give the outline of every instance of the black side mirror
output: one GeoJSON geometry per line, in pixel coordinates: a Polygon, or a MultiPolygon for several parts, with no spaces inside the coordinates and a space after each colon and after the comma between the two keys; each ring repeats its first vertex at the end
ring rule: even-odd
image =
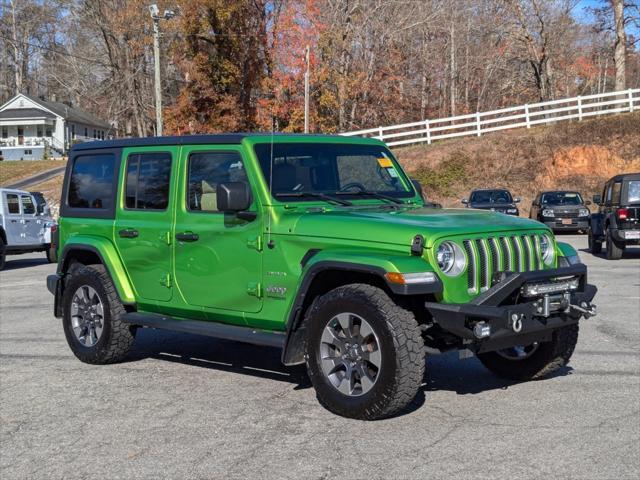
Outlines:
{"type": "Polygon", "coordinates": [[[461,201],[462,204],[467,205],[469,203],[467,199],[465,198],[464,197],[461,201]]]}
{"type": "Polygon", "coordinates": [[[521,202],[521,199],[517,197],[515,198],[514,199],[514,203],[516,204],[521,202]]]}
{"type": "Polygon", "coordinates": [[[601,202],[601,195],[593,195],[592,199],[594,204],[600,204],[601,202]]]}
{"type": "Polygon", "coordinates": [[[411,181],[415,189],[422,198],[424,199],[423,189],[421,184],[420,183],[417,179],[411,179],[411,181]]]}
{"type": "Polygon", "coordinates": [[[230,182],[218,184],[216,194],[218,210],[227,213],[234,213],[240,218],[247,220],[253,220],[257,215],[253,212],[246,212],[252,202],[252,197],[250,188],[248,184],[244,182],[230,182]]]}
{"type": "Polygon", "coordinates": [[[584,203],[586,207],[587,206],[591,205],[592,202],[588,200],[587,199],[584,203]]]}

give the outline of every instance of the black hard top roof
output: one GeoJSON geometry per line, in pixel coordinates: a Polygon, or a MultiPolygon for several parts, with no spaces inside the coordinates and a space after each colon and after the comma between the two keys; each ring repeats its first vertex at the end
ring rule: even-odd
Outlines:
{"type": "Polygon", "coordinates": [[[470,192],[472,193],[476,192],[489,191],[505,191],[509,193],[510,193],[509,189],[505,188],[480,188],[478,189],[474,189],[470,192]]]}
{"type": "MultiPolygon", "coordinates": [[[[146,146],[168,146],[191,145],[207,144],[211,145],[218,144],[240,144],[244,138],[251,137],[269,137],[273,134],[269,132],[263,132],[261,133],[232,133],[212,134],[173,136],[133,138],[120,138],[111,140],[99,141],[89,141],[76,144],[72,147],[72,151],[90,150],[108,148],[116,148],[146,146]]],[[[350,138],[345,136],[314,134],[289,134],[277,133],[273,135],[275,139],[281,138],[302,137],[313,137],[324,138],[333,137],[343,139],[350,138]]],[[[360,136],[355,138],[362,140],[360,136]]]]}
{"type": "Polygon", "coordinates": [[[640,180],[640,172],[636,173],[632,173],[620,174],[615,176],[608,180],[610,181],[625,180],[640,180]]]}
{"type": "Polygon", "coordinates": [[[557,193],[571,193],[582,194],[578,191],[576,190],[550,190],[546,191],[541,191],[540,194],[557,193]]]}

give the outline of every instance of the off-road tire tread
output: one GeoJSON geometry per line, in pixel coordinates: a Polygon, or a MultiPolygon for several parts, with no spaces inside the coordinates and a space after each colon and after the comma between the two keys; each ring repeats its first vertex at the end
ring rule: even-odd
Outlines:
{"type": "Polygon", "coordinates": [[[510,361],[493,352],[478,354],[479,359],[485,367],[497,375],[508,379],[521,381],[542,379],[550,375],[568,364],[577,344],[579,331],[579,324],[573,324],[556,330],[551,341],[542,343],[537,351],[528,359],[517,361],[510,361]]]}
{"type": "Polygon", "coordinates": [[[615,240],[611,237],[609,232],[607,232],[606,245],[606,258],[609,260],[618,260],[622,258],[624,251],[624,244],[621,246],[618,245],[615,240]]]}
{"type": "MultiPolygon", "coordinates": [[[[75,355],[83,362],[95,365],[116,363],[124,360],[133,345],[135,338],[135,330],[128,324],[120,320],[126,311],[121,302],[111,279],[103,265],[87,265],[74,270],[65,289],[65,293],[74,294],[74,278],[86,275],[96,277],[102,285],[106,295],[104,308],[110,310],[111,332],[109,340],[101,349],[93,349],[89,352],[82,352],[72,349],[75,355]]],[[[63,304],[66,312],[67,304],[66,298],[63,304]]]]}
{"type": "Polygon", "coordinates": [[[364,420],[374,420],[391,417],[400,412],[413,401],[422,383],[425,371],[425,352],[424,343],[419,326],[412,313],[400,307],[380,288],[367,284],[349,284],[332,290],[318,299],[307,312],[306,321],[318,310],[328,303],[338,301],[344,298],[358,298],[377,309],[386,321],[387,326],[392,333],[396,354],[396,367],[391,394],[355,415],[342,411],[337,411],[325,402],[318,395],[318,399],[324,407],[341,415],[364,420]]]}

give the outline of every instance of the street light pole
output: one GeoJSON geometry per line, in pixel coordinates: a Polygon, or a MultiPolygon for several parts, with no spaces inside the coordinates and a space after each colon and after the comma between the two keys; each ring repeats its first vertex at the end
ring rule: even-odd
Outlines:
{"type": "Polygon", "coordinates": [[[304,78],[304,93],[305,97],[304,102],[304,132],[309,134],[309,88],[310,66],[310,47],[307,45],[305,53],[306,67],[304,78]]]}
{"type": "Polygon", "coordinates": [[[152,15],[153,23],[153,32],[154,36],[153,45],[154,53],[155,87],[155,102],[156,124],[156,136],[162,136],[163,132],[162,109],[162,100],[160,62],[160,43],[159,38],[160,34],[159,29],[159,17],[152,15]]]}
{"type": "Polygon", "coordinates": [[[160,59],[160,28],[159,23],[161,18],[167,20],[175,16],[175,12],[171,10],[165,10],[163,15],[159,15],[159,10],[157,4],[151,4],[149,9],[153,23],[153,33],[154,37],[153,41],[154,55],[155,104],[156,116],[156,136],[162,136],[163,132],[162,105],[162,91],[161,82],[160,59]]]}

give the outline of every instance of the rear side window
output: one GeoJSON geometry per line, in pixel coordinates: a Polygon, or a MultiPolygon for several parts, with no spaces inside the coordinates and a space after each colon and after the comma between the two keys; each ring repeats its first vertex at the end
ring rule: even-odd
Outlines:
{"type": "Polygon", "coordinates": [[[31,215],[35,214],[36,210],[31,196],[23,195],[22,194],[21,198],[23,210],[23,214],[27,215],[31,215]]]}
{"type": "Polygon", "coordinates": [[[167,153],[146,153],[142,154],[133,154],[128,157],[126,179],[125,208],[130,209],[155,210],[165,210],[168,206],[171,175],[171,155],[167,153]]]}
{"type": "Polygon", "coordinates": [[[112,209],[115,187],[114,178],[115,158],[114,154],[95,154],[91,155],[78,156],[75,160],[72,168],[69,185],[68,198],[68,205],[73,208],[94,209],[112,209]]]}
{"type": "Polygon", "coordinates": [[[6,195],[7,205],[7,210],[9,214],[20,214],[20,208],[19,204],[18,195],[14,194],[8,194],[6,195]]]}
{"type": "Polygon", "coordinates": [[[621,190],[622,182],[618,181],[613,184],[612,188],[611,199],[611,203],[614,204],[620,204],[621,190]]]}
{"type": "Polygon", "coordinates": [[[240,155],[236,152],[203,152],[190,154],[188,165],[188,180],[187,197],[188,209],[192,211],[218,212],[217,203],[217,187],[219,183],[248,181],[240,155]]]}
{"type": "Polygon", "coordinates": [[[630,181],[628,185],[628,203],[640,203],[640,181],[630,181]]]}

